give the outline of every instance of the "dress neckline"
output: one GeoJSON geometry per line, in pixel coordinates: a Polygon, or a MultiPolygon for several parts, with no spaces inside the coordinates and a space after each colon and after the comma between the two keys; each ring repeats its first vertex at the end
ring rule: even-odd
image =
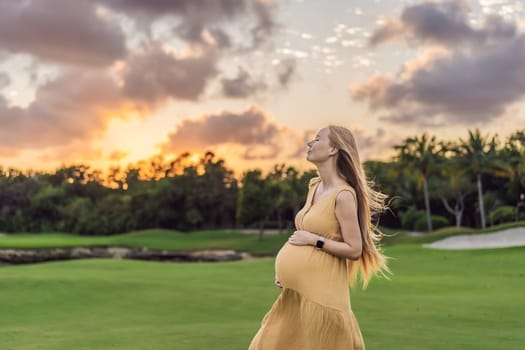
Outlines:
{"type": "Polygon", "coordinates": [[[324,200],[325,199],[331,197],[339,188],[348,186],[350,185],[343,184],[338,186],[331,191],[330,192],[330,193],[316,201],[314,204],[313,201],[315,198],[316,193],[319,186],[322,181],[320,180],[319,180],[313,189],[312,195],[309,201],[308,210],[324,200]]]}

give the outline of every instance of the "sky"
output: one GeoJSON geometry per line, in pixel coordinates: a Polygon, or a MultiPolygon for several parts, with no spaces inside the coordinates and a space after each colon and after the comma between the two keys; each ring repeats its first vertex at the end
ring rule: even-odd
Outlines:
{"type": "Polygon", "coordinates": [[[269,170],[274,164],[283,163],[304,169],[313,167],[305,161],[306,143],[322,127],[332,124],[348,127],[356,138],[362,160],[390,160],[394,149],[404,138],[428,132],[445,141],[465,138],[469,131],[478,128],[484,133],[503,137],[525,126],[525,3],[515,0],[400,1],[396,0],[174,0],[56,0],[20,1],[0,0],[0,167],[51,171],[63,165],[84,164],[103,170],[113,165],[125,166],[160,154],[169,159],[189,151],[195,159],[210,149],[238,174],[247,169],[269,170]]]}

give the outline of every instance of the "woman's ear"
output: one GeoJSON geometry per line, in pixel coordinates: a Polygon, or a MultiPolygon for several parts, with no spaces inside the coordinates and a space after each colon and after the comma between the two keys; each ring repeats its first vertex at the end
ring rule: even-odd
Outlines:
{"type": "Polygon", "coordinates": [[[339,150],[335,147],[331,147],[330,150],[329,154],[332,156],[337,154],[339,150]]]}

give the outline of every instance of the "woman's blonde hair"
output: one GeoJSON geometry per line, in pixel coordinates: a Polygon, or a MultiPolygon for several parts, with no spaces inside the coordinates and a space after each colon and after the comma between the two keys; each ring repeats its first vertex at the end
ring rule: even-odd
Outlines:
{"type": "Polygon", "coordinates": [[[351,131],[344,127],[329,125],[329,139],[332,145],[338,149],[336,164],[339,175],[355,190],[357,198],[359,228],[360,226],[363,247],[361,257],[357,260],[347,260],[347,268],[351,287],[356,283],[359,272],[363,288],[366,288],[373,275],[379,272],[388,279],[388,276],[384,273],[392,273],[387,265],[387,261],[388,257],[382,254],[379,244],[379,242],[384,235],[376,226],[372,224],[372,217],[380,213],[388,208],[385,201],[388,196],[371,188],[375,184],[366,178],[365,172],[361,164],[355,139],[351,131]]]}

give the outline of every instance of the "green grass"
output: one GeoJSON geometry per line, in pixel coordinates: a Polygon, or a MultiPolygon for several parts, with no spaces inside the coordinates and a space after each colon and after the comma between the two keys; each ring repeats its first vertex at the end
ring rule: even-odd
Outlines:
{"type": "MultiPolygon", "coordinates": [[[[273,285],[273,258],[224,263],[163,263],[136,261],[95,259],[30,265],[0,267],[0,350],[124,349],[128,350],[157,349],[195,350],[204,349],[225,350],[246,349],[262,318],[277,297],[278,291],[273,285]]],[[[463,251],[444,251],[424,249],[414,243],[385,247],[385,253],[393,258],[391,265],[394,274],[390,281],[378,278],[373,280],[367,290],[352,289],[352,306],[361,326],[367,349],[411,350],[472,349],[522,349],[525,342],[525,306],[523,294],[525,289],[525,248],[463,251]]]]}
{"type": "Polygon", "coordinates": [[[273,255],[287,239],[290,234],[286,233],[275,235],[265,235],[262,241],[258,241],[258,234],[243,234],[236,232],[224,230],[208,231],[196,231],[189,233],[157,229],[152,229],[111,236],[83,236],[61,233],[27,233],[7,234],[0,237],[0,248],[40,248],[86,246],[103,246],[116,245],[132,247],[146,247],[152,249],[187,250],[189,251],[205,249],[230,249],[247,252],[257,255],[273,255]]]}
{"type": "MultiPolygon", "coordinates": [[[[184,250],[189,251],[207,249],[231,249],[250,253],[257,256],[270,256],[275,254],[289,236],[290,231],[279,234],[265,234],[261,242],[256,234],[243,234],[229,230],[181,232],[158,229],[151,229],[110,236],[81,236],[63,233],[21,233],[0,235],[0,248],[39,248],[85,246],[105,246],[116,245],[132,247],[143,247],[154,249],[184,250]]],[[[499,225],[491,227],[485,230],[449,227],[419,236],[410,236],[407,232],[388,229],[381,229],[390,236],[384,238],[382,242],[387,246],[402,243],[427,243],[451,236],[461,234],[486,233],[509,228],[525,226],[525,222],[518,222],[499,225]]]]}

